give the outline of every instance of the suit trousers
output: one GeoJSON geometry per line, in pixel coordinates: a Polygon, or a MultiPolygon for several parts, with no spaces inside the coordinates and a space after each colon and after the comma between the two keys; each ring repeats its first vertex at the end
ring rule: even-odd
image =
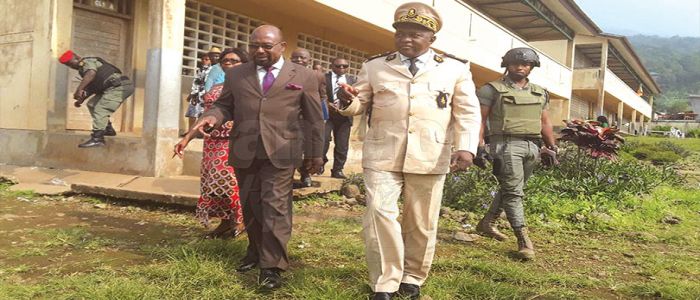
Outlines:
{"type": "Polygon", "coordinates": [[[324,164],[329,161],[327,154],[330,147],[331,135],[333,135],[334,149],[333,155],[334,159],[332,171],[339,171],[343,170],[347,158],[349,147],[349,140],[352,123],[352,119],[338,114],[337,112],[333,112],[325,125],[325,132],[323,158],[324,164]]]}
{"type": "Polygon", "coordinates": [[[366,257],[371,287],[374,292],[396,292],[401,282],[411,284],[422,285],[426,279],[431,266],[435,251],[438,222],[445,178],[445,174],[415,174],[374,170],[365,168],[364,177],[367,190],[367,208],[363,220],[363,234],[366,250],[366,257]],[[398,200],[402,192],[404,199],[402,222],[398,221],[399,213],[398,200]]]}
{"type": "Polygon", "coordinates": [[[285,271],[289,265],[287,250],[287,244],[291,236],[292,226],[292,179],[294,168],[281,169],[274,166],[269,159],[261,158],[256,158],[248,168],[234,168],[239,186],[244,220],[246,227],[249,242],[246,256],[243,260],[244,263],[257,262],[260,268],[276,268],[285,271]]]}

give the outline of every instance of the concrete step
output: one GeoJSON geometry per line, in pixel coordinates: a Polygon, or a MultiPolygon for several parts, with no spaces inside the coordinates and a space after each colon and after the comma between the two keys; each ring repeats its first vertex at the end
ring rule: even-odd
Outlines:
{"type": "MultiPolygon", "coordinates": [[[[55,195],[73,193],[100,195],[117,198],[191,206],[195,205],[199,196],[199,190],[200,180],[199,176],[176,176],[160,178],[76,170],[67,170],[32,167],[23,167],[8,165],[0,165],[0,179],[8,180],[16,184],[12,186],[10,190],[23,191],[30,190],[38,194],[47,195],[55,195]]],[[[293,190],[293,194],[295,198],[303,197],[316,194],[322,194],[339,190],[343,181],[325,175],[313,177],[313,187],[293,190]]],[[[298,173],[295,178],[298,180],[298,173]]]]}

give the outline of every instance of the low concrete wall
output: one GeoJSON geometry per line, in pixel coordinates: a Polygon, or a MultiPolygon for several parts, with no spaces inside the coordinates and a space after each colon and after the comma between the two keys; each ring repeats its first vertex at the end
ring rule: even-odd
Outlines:
{"type": "Polygon", "coordinates": [[[654,130],[653,128],[656,126],[671,126],[681,130],[681,131],[686,132],[692,129],[700,129],[700,121],[694,121],[696,120],[690,121],[668,120],[669,121],[663,120],[656,120],[651,122],[650,123],[649,130],[654,130]]]}
{"type": "Polygon", "coordinates": [[[145,139],[139,136],[127,136],[107,137],[107,147],[81,149],[76,146],[88,138],[88,134],[83,132],[54,132],[23,130],[0,129],[0,163],[22,166],[35,166],[53,168],[61,168],[135,175],[152,176],[149,172],[153,171],[152,161],[148,152],[149,147],[145,139]]]}

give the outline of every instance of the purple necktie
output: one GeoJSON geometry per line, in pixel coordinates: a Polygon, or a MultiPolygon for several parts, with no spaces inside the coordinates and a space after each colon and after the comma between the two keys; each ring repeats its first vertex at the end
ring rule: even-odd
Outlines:
{"type": "Polygon", "coordinates": [[[271,66],[272,67],[267,68],[266,73],[263,79],[262,84],[263,93],[265,93],[266,94],[273,84],[275,79],[274,75],[271,71],[275,68],[271,66]]]}

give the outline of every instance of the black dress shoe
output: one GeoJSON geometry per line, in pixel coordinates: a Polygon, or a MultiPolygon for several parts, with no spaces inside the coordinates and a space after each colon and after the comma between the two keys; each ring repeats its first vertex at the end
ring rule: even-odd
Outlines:
{"type": "Polygon", "coordinates": [[[282,281],[279,270],[274,268],[268,269],[261,269],[258,283],[263,287],[267,289],[275,289],[281,287],[282,281]]]}
{"type": "Polygon", "coordinates": [[[420,286],[412,284],[405,283],[401,283],[397,294],[401,297],[404,297],[408,298],[412,300],[416,300],[420,298],[420,286]]]}
{"type": "Polygon", "coordinates": [[[240,273],[246,272],[252,270],[257,267],[257,263],[255,262],[248,262],[240,265],[236,270],[238,272],[242,272],[240,273]]]}
{"type": "Polygon", "coordinates": [[[336,178],[343,179],[347,179],[347,178],[343,172],[342,170],[336,170],[338,171],[332,170],[331,175],[331,177],[336,178]]]}
{"type": "Polygon", "coordinates": [[[378,292],[373,294],[372,300],[379,300],[392,299],[393,294],[392,293],[382,292],[378,292]]]}

